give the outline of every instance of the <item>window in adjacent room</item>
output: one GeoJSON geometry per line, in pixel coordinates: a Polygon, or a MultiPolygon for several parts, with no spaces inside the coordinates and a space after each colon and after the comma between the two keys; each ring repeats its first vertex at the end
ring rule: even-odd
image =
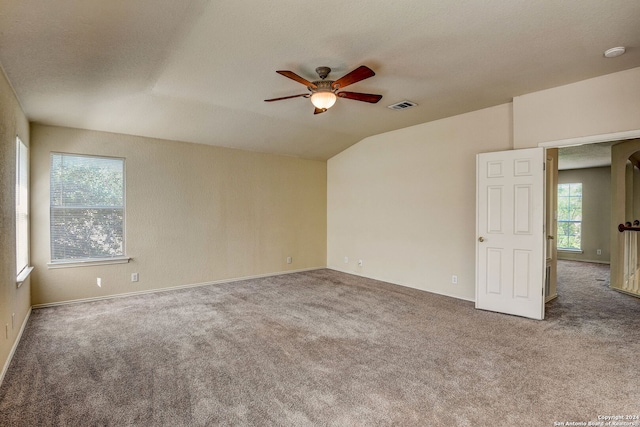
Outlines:
{"type": "Polygon", "coordinates": [[[28,276],[32,269],[29,265],[29,186],[28,180],[29,174],[28,165],[29,167],[28,150],[25,144],[21,141],[19,137],[16,137],[16,190],[15,194],[16,216],[16,262],[17,282],[19,286],[28,276]]]}
{"type": "Polygon", "coordinates": [[[558,184],[558,215],[557,224],[558,228],[557,237],[558,235],[557,245],[558,249],[569,250],[581,250],[582,201],[582,183],[558,184]]]}
{"type": "Polygon", "coordinates": [[[125,250],[124,233],[125,207],[125,180],[124,159],[71,154],[51,153],[50,210],[51,258],[52,264],[59,264],[124,259],[125,250]]]}

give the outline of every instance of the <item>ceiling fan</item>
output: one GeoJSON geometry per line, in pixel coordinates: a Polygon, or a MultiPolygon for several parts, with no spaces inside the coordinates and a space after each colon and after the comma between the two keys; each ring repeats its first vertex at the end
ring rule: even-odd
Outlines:
{"type": "Polygon", "coordinates": [[[315,107],[314,114],[322,113],[335,104],[337,97],[356,100],[371,103],[377,103],[382,97],[382,95],[343,91],[337,92],[342,88],[376,75],[371,69],[365,66],[359,67],[337,80],[325,80],[332,69],[326,66],[322,66],[315,69],[319,76],[320,80],[311,82],[303,78],[291,71],[281,70],[275,72],[305,85],[310,93],[306,93],[295,95],[265,100],[265,102],[270,102],[300,97],[310,98],[312,103],[315,107]]]}

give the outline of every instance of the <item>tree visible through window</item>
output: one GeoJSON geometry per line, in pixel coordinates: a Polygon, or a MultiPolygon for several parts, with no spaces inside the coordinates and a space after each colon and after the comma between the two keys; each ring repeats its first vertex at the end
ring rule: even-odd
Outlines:
{"type": "Polygon", "coordinates": [[[71,261],[85,259],[100,259],[124,256],[124,159],[52,153],[51,158],[50,224],[51,230],[51,262],[71,261]]]}
{"type": "Polygon", "coordinates": [[[557,235],[558,239],[557,244],[558,249],[581,250],[581,244],[582,205],[582,183],[558,184],[558,213],[557,224],[558,228],[557,235]]]}

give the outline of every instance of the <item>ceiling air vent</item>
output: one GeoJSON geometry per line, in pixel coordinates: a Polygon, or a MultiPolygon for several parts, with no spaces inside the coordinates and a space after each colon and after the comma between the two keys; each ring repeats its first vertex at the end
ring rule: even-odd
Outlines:
{"type": "Polygon", "coordinates": [[[419,105],[415,103],[407,100],[405,100],[395,104],[389,105],[387,108],[394,110],[402,110],[413,107],[419,105]]]}

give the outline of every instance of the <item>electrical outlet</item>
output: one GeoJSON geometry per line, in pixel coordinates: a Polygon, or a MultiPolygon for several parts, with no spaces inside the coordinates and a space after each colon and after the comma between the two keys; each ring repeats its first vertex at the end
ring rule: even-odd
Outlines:
{"type": "Polygon", "coordinates": [[[344,262],[346,265],[349,261],[349,259],[346,255],[344,258],[344,262]]]}
{"type": "Polygon", "coordinates": [[[458,276],[456,275],[452,275],[452,279],[451,280],[452,284],[457,284],[458,282],[458,276]]]}
{"type": "Polygon", "coordinates": [[[292,262],[292,257],[288,256],[286,260],[287,264],[291,264],[292,262]]]}
{"type": "Polygon", "coordinates": [[[602,250],[601,249],[597,249],[597,255],[602,255],[602,250]]]}
{"type": "Polygon", "coordinates": [[[96,281],[98,287],[101,287],[101,278],[98,277],[97,279],[97,283],[96,281]]]}
{"type": "Polygon", "coordinates": [[[361,267],[363,266],[363,260],[361,259],[359,260],[358,261],[358,266],[361,267]]]}
{"type": "Polygon", "coordinates": [[[131,276],[131,282],[138,282],[139,280],[139,273],[132,273],[131,276]]]}

